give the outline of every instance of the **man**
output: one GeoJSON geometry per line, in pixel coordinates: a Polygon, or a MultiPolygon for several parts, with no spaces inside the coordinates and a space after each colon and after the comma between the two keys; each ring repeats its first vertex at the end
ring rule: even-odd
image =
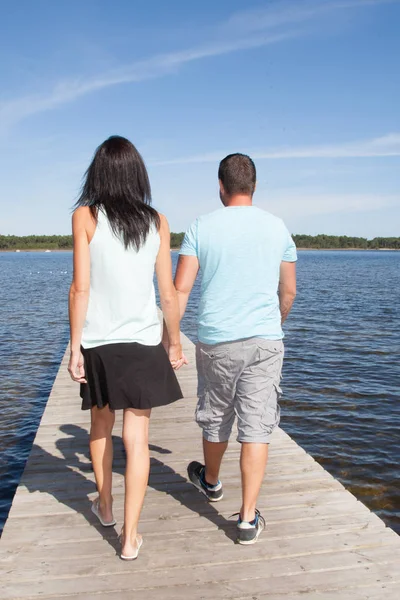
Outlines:
{"type": "Polygon", "coordinates": [[[295,262],[297,258],[295,245],[282,220],[254,206],[252,200],[256,184],[256,170],[253,161],[244,154],[231,154],[220,163],[218,174],[221,200],[224,208],[197,219],[187,231],[181,249],[175,280],[182,316],[199,269],[202,274],[198,332],[197,359],[199,386],[196,420],[203,431],[204,464],[194,461],[188,467],[189,480],[213,503],[223,498],[223,489],[218,475],[236,414],[238,433],[237,439],[241,444],[240,464],[242,485],[242,503],[237,524],[237,543],[251,544],[256,542],[266,524],[256,506],[267,463],[268,447],[273,429],[278,425],[281,370],[284,355],[282,324],[288,315],[296,294],[295,262]]]}

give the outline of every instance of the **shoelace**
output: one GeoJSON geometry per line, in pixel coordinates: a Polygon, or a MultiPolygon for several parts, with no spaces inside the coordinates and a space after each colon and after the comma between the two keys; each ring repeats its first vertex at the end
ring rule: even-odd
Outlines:
{"type": "MultiPolygon", "coordinates": [[[[258,519],[261,523],[264,528],[266,527],[266,523],[264,517],[263,517],[258,509],[256,509],[255,512],[255,519],[258,519]]],[[[240,512],[238,512],[233,514],[228,518],[236,517],[240,517],[239,518],[241,522],[240,512]]]]}

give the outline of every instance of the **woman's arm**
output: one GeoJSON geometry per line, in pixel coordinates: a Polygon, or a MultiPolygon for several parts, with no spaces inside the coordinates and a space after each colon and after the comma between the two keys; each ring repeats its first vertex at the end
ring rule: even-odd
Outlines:
{"type": "Polygon", "coordinates": [[[180,340],[180,318],[177,294],[172,279],[172,265],[170,247],[170,235],[169,226],[166,218],[162,215],[160,215],[161,222],[160,227],[160,247],[156,262],[156,273],[160,297],[161,306],[169,340],[169,356],[172,365],[175,369],[180,368],[185,361],[180,340]]]}
{"type": "Polygon", "coordinates": [[[76,381],[82,383],[86,383],[84,370],[83,357],[80,350],[82,333],[87,311],[90,286],[90,257],[88,236],[86,227],[88,210],[85,206],[77,209],[74,213],[72,219],[73,241],[73,279],[70,290],[69,297],[70,344],[71,354],[68,369],[72,378],[76,381]]]}

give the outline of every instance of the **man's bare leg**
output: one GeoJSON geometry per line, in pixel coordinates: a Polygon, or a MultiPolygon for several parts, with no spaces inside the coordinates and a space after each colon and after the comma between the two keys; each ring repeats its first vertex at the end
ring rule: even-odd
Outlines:
{"type": "Polygon", "coordinates": [[[252,521],[255,517],[255,511],[259,494],[264,477],[268,456],[268,444],[264,443],[247,443],[242,443],[240,462],[242,485],[242,504],[240,516],[243,521],[252,521]]]}
{"type": "Polygon", "coordinates": [[[203,447],[205,466],[205,479],[208,484],[215,485],[219,482],[219,475],[222,459],[228,446],[228,441],[224,442],[211,442],[203,438],[203,447]]]}

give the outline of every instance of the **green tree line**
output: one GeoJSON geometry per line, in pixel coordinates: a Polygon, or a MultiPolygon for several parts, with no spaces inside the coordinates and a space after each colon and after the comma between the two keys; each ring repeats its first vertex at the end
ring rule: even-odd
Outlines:
{"type": "Polygon", "coordinates": [[[0,250],[33,250],[72,249],[72,235],[59,235],[47,236],[43,235],[39,236],[35,235],[26,236],[4,235],[0,235],[0,250]]]}
{"type": "Polygon", "coordinates": [[[316,236],[302,235],[294,235],[293,238],[298,248],[323,249],[348,249],[352,248],[361,249],[400,249],[400,237],[377,237],[370,240],[361,237],[343,236],[332,236],[321,234],[316,236]]]}
{"type": "MultiPolygon", "coordinates": [[[[400,249],[400,237],[377,237],[370,240],[361,237],[341,236],[332,236],[321,234],[316,236],[302,235],[298,234],[293,236],[296,246],[300,248],[321,249],[347,249],[351,248],[362,249],[400,249]]],[[[37,236],[37,235],[26,236],[0,235],[0,250],[61,250],[72,249],[72,235],[37,236]]],[[[183,240],[184,232],[179,233],[171,233],[171,248],[179,248],[183,240]]]]}
{"type": "MultiPolygon", "coordinates": [[[[0,235],[0,250],[47,250],[65,250],[72,249],[72,235],[56,235],[50,236],[40,235],[21,236],[9,235],[0,235]]],[[[183,232],[181,233],[171,233],[171,248],[179,248],[183,240],[184,234],[183,232]]]]}

